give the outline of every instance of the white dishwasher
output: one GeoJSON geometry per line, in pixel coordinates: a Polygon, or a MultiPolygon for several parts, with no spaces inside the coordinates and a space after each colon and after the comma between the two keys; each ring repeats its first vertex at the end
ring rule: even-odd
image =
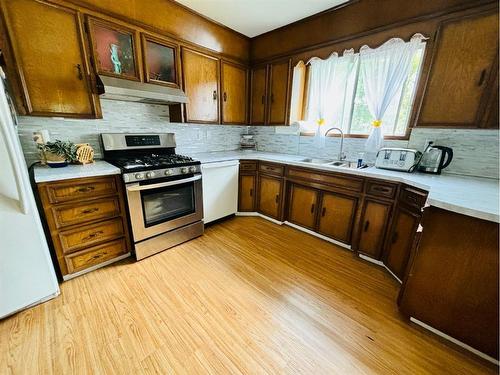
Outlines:
{"type": "Polygon", "coordinates": [[[201,165],[202,173],[203,199],[204,222],[205,224],[232,214],[237,213],[238,199],[238,184],[239,160],[233,160],[231,161],[216,162],[210,163],[205,163],[201,165]]]}

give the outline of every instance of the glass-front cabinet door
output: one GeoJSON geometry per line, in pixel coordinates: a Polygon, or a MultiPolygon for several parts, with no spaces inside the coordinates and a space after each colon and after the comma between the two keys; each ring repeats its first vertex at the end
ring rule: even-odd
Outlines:
{"type": "Polygon", "coordinates": [[[178,45],[144,34],[142,34],[142,39],[144,62],[145,76],[146,82],[159,84],[178,88],[180,80],[179,78],[178,63],[178,45]]]}

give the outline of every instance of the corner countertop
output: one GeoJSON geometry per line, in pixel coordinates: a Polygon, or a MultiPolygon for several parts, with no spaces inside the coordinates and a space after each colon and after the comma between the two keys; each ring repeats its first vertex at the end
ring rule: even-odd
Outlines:
{"type": "Polygon", "coordinates": [[[94,163],[82,165],[71,164],[65,167],[57,168],[53,168],[46,166],[38,165],[34,167],[34,179],[36,183],[51,182],[70,179],[79,178],[95,177],[100,176],[120,174],[121,172],[119,168],[103,160],[96,160],[94,163]]]}
{"type": "Polygon", "coordinates": [[[233,160],[258,160],[275,162],[321,170],[375,178],[407,184],[425,190],[429,191],[427,203],[432,206],[486,220],[500,223],[499,200],[499,180],[494,179],[453,175],[434,175],[418,173],[409,173],[378,169],[373,167],[362,169],[353,169],[303,162],[304,156],[253,151],[224,151],[195,154],[191,156],[205,163],[233,160]]]}

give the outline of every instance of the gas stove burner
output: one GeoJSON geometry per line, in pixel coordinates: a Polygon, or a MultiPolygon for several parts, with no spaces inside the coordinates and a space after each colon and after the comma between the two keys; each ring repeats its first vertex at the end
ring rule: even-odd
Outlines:
{"type": "Polygon", "coordinates": [[[128,170],[131,169],[153,167],[167,167],[175,165],[179,165],[189,163],[194,163],[195,161],[190,157],[182,155],[172,154],[152,154],[150,155],[145,155],[139,158],[137,157],[128,159],[128,158],[117,159],[117,162],[121,167],[128,170]]]}

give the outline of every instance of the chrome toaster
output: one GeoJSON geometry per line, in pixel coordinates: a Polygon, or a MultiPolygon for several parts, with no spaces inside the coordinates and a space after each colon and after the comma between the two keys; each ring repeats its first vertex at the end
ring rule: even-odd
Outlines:
{"type": "Polygon", "coordinates": [[[408,172],[413,172],[420,161],[422,153],[419,151],[413,149],[399,148],[381,148],[377,154],[375,165],[376,169],[377,168],[401,171],[408,172]]]}

